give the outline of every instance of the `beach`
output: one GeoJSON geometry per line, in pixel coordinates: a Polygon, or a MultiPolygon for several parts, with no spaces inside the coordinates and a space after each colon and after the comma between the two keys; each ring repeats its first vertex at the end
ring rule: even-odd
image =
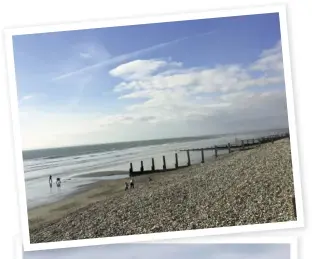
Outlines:
{"type": "Polygon", "coordinates": [[[289,139],[285,139],[270,143],[264,144],[248,150],[235,152],[222,156],[203,164],[199,164],[174,171],[134,177],[135,188],[127,191],[123,190],[125,179],[105,180],[83,186],[79,191],[59,201],[29,210],[30,242],[35,243],[114,236],[197,229],[266,223],[292,221],[296,220],[293,203],[294,192],[290,145],[289,139]],[[147,178],[152,177],[152,182],[147,178]]]}

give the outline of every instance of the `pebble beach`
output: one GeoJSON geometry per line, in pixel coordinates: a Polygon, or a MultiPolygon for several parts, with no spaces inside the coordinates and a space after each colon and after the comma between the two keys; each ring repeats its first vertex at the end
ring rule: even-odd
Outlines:
{"type": "Polygon", "coordinates": [[[175,171],[136,177],[135,182],[135,188],[124,192],[123,187],[124,180],[115,181],[118,185],[118,190],[114,191],[113,182],[106,181],[90,187],[90,189],[71,198],[70,202],[51,205],[43,210],[29,211],[29,227],[31,243],[49,242],[115,236],[186,230],[255,224],[292,221],[296,220],[293,201],[294,191],[290,144],[289,139],[283,139],[272,143],[263,144],[249,150],[238,151],[212,160],[206,163],[192,166],[175,171]],[[153,181],[147,181],[150,175],[153,181]]]}

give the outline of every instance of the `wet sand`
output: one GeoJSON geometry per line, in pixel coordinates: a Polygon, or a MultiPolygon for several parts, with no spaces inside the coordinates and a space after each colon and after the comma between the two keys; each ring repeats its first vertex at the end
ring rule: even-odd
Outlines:
{"type": "MultiPolygon", "coordinates": [[[[125,184],[126,180],[129,184],[130,177],[122,179],[106,180],[97,181],[99,182],[83,185],[75,192],[71,194],[66,198],[60,201],[55,202],[32,209],[28,210],[28,214],[29,224],[33,227],[52,220],[58,219],[67,214],[85,206],[89,204],[103,200],[108,197],[120,194],[123,195],[125,192],[125,184]]],[[[169,175],[167,174],[177,174],[181,173],[187,169],[191,169],[189,167],[178,170],[173,171],[154,174],[150,174],[139,176],[133,177],[135,185],[142,184],[149,184],[149,177],[151,177],[152,181],[156,181],[161,178],[169,175]]],[[[91,177],[91,175],[96,177],[107,176],[106,172],[98,172],[94,174],[89,174],[83,175],[86,177],[91,177]]],[[[200,166],[198,165],[193,165],[192,168],[200,166]]]]}
{"type": "Polygon", "coordinates": [[[80,174],[76,176],[72,177],[74,178],[77,177],[81,178],[98,177],[110,176],[119,175],[126,175],[129,173],[126,171],[99,171],[101,172],[97,172],[85,174],[80,174]]]}

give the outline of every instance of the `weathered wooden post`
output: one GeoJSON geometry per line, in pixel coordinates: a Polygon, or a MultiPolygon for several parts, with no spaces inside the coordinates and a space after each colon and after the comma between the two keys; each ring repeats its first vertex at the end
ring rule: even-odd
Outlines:
{"type": "Polygon", "coordinates": [[[164,155],[163,158],[163,170],[166,170],[166,160],[164,155]]]}
{"type": "Polygon", "coordinates": [[[230,154],[231,152],[231,145],[232,144],[228,143],[228,150],[230,154]]]}
{"type": "Polygon", "coordinates": [[[241,143],[242,149],[244,149],[244,140],[242,140],[241,143]]]}
{"type": "Polygon", "coordinates": [[[175,162],[176,160],[175,166],[177,170],[178,167],[178,155],[179,154],[175,153],[175,162]]]}
{"type": "Polygon", "coordinates": [[[188,164],[186,165],[190,166],[191,165],[190,156],[189,150],[187,150],[187,152],[188,164]]]}
{"type": "Polygon", "coordinates": [[[144,170],[144,168],[143,161],[141,161],[141,165],[140,170],[142,173],[144,170]]]}
{"type": "Polygon", "coordinates": [[[130,163],[129,176],[132,176],[133,170],[133,165],[134,164],[130,163]]]}
{"type": "Polygon", "coordinates": [[[216,159],[218,155],[218,150],[216,144],[215,146],[215,150],[214,148],[215,154],[216,159]]]}
{"type": "Polygon", "coordinates": [[[202,161],[200,162],[204,163],[204,149],[202,147],[201,152],[202,161]]]}
{"type": "Polygon", "coordinates": [[[152,163],[151,170],[154,171],[155,171],[155,169],[154,158],[152,158],[152,163]]]}

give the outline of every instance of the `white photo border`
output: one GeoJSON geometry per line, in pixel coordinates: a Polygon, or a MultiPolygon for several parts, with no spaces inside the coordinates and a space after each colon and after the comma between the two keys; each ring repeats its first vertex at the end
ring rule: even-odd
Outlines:
{"type": "Polygon", "coordinates": [[[8,81],[12,118],[15,156],[16,179],[19,202],[19,210],[24,250],[27,251],[96,245],[118,243],[125,243],[158,240],[187,237],[193,237],[257,231],[297,228],[304,227],[303,208],[301,185],[299,169],[299,162],[294,97],[292,85],[291,68],[287,27],[286,5],[273,5],[271,6],[243,8],[192,13],[157,15],[146,17],[138,17],[99,21],[93,22],[84,22],[59,25],[39,26],[24,28],[8,29],[4,31],[5,35],[5,44],[7,60],[8,74],[8,81]],[[13,36],[18,35],[53,32],[99,28],[167,22],[191,20],[259,14],[266,13],[279,13],[284,69],[285,84],[287,100],[288,117],[291,145],[291,149],[293,173],[297,214],[297,221],[226,227],[158,233],[137,235],[110,237],[91,239],[66,241],[43,243],[30,244],[26,193],[23,166],[21,132],[19,121],[17,90],[15,75],[13,40],[13,36]]]}

